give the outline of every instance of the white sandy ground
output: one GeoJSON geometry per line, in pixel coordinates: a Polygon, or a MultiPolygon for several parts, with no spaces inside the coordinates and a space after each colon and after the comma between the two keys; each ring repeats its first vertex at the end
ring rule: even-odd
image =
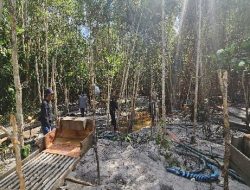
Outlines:
{"type": "MultiPolygon", "coordinates": [[[[161,152],[159,146],[152,141],[146,144],[137,145],[133,147],[128,143],[121,143],[103,139],[98,141],[98,149],[100,162],[101,180],[101,185],[92,187],[83,186],[71,183],[67,181],[65,185],[62,189],[76,190],[80,189],[93,190],[118,190],[122,189],[127,190],[222,190],[223,188],[221,184],[223,182],[210,184],[206,183],[202,183],[194,181],[168,173],[165,169],[167,162],[160,152],[161,152]]],[[[93,149],[90,149],[77,166],[75,171],[74,171],[69,175],[76,178],[96,184],[97,177],[95,155],[93,149]]],[[[250,188],[234,180],[230,180],[229,187],[233,190],[250,190],[250,188]]]]}

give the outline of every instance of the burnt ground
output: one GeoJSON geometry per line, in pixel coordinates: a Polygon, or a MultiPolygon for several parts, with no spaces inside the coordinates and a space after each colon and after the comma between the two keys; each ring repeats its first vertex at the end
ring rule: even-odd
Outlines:
{"type": "MultiPolygon", "coordinates": [[[[202,166],[198,159],[191,157],[188,151],[180,147],[175,142],[177,138],[181,143],[189,144],[192,133],[192,124],[188,118],[180,114],[174,116],[168,117],[166,123],[157,123],[162,127],[162,131],[168,131],[169,135],[165,135],[163,140],[161,140],[155,127],[152,137],[150,127],[146,126],[140,130],[136,131],[129,135],[123,134],[117,134],[112,137],[112,132],[105,131],[105,124],[103,119],[97,120],[97,127],[102,129],[104,134],[100,134],[101,139],[98,140],[98,151],[100,162],[100,167],[101,185],[97,185],[97,176],[95,154],[91,148],[81,160],[74,171],[69,174],[70,177],[92,183],[94,186],[83,186],[66,180],[64,186],[60,189],[67,189],[71,190],[82,189],[90,190],[95,189],[143,189],[153,189],[166,190],[170,189],[179,190],[219,190],[223,189],[223,179],[220,172],[220,176],[218,181],[212,183],[198,182],[193,179],[188,179],[174,175],[166,171],[166,167],[177,166],[190,171],[199,169],[202,166]]],[[[211,155],[216,155],[219,162],[222,162],[219,157],[223,157],[224,150],[223,139],[223,128],[220,123],[208,121],[197,126],[196,143],[191,146],[198,150],[211,155]]],[[[239,190],[250,190],[247,186],[230,177],[229,184],[230,189],[239,190]]],[[[242,132],[233,131],[234,135],[240,135],[242,132]]]]}
{"type": "MultiPolygon", "coordinates": [[[[114,135],[111,127],[107,126],[106,117],[101,113],[97,113],[97,127],[99,135],[98,146],[98,151],[100,160],[101,180],[101,185],[97,186],[97,179],[95,155],[91,148],[76,167],[76,169],[68,175],[74,178],[92,183],[95,186],[83,186],[66,180],[64,185],[59,189],[154,189],[185,189],[189,190],[193,189],[197,190],[202,189],[223,189],[223,179],[220,172],[219,180],[212,183],[198,182],[193,179],[188,179],[174,175],[166,171],[166,167],[177,166],[190,171],[195,170],[201,167],[199,160],[189,155],[188,151],[178,146],[174,139],[178,139],[181,142],[190,145],[190,139],[192,135],[192,125],[188,114],[178,114],[168,117],[165,124],[158,122],[158,130],[161,126],[165,134],[164,140],[160,140],[157,129],[153,127],[153,133],[151,134],[149,115],[145,113],[148,108],[141,106],[138,111],[137,119],[133,133],[127,135],[127,128],[126,124],[128,117],[128,113],[122,113],[123,117],[119,129],[122,132],[114,135]]],[[[196,138],[196,144],[191,146],[208,154],[223,157],[224,150],[223,139],[223,129],[221,121],[222,113],[217,113],[209,121],[200,123],[197,128],[196,138]]],[[[15,165],[15,159],[8,157],[1,162],[0,171],[3,173],[15,165]]],[[[249,190],[250,188],[234,179],[230,178],[230,189],[241,190],[249,190]]],[[[243,133],[236,130],[231,132],[235,135],[240,135],[243,133]]],[[[31,132],[35,136],[39,134],[39,130],[31,132]]],[[[26,134],[28,139],[30,134],[26,134]]],[[[74,114],[79,116],[79,113],[74,114]]]]}

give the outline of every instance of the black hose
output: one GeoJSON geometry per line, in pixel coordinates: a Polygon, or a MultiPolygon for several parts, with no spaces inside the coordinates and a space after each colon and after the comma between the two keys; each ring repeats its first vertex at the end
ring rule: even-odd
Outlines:
{"type": "Polygon", "coordinates": [[[196,170],[193,170],[190,172],[195,173],[200,173],[204,171],[206,167],[206,162],[204,158],[201,158],[201,157],[191,153],[192,154],[188,153],[180,152],[176,151],[177,154],[187,156],[194,157],[199,160],[199,161],[201,164],[201,168],[200,168],[196,170]]]}
{"type": "Polygon", "coordinates": [[[211,164],[206,164],[207,166],[211,171],[211,173],[210,174],[198,173],[189,172],[176,167],[168,168],[167,167],[167,171],[176,175],[178,175],[189,179],[193,178],[197,181],[206,182],[213,182],[218,180],[219,176],[219,171],[217,167],[211,164]]]}
{"type": "Polygon", "coordinates": [[[188,148],[193,150],[205,156],[207,156],[213,159],[214,158],[218,158],[222,160],[224,160],[222,159],[224,158],[219,155],[215,154],[211,155],[212,154],[205,153],[190,146],[182,143],[178,143],[178,145],[183,146],[189,147],[188,148]]]}
{"type": "MultiPolygon", "coordinates": [[[[191,152],[198,155],[199,156],[205,159],[205,161],[216,166],[216,167],[221,168],[221,166],[216,162],[212,159],[211,159],[206,156],[201,153],[203,152],[198,151],[195,149],[185,144],[181,143],[176,143],[179,145],[185,148],[191,152]]],[[[239,176],[238,176],[234,170],[230,169],[231,170],[228,170],[230,176],[235,179],[239,181],[240,182],[245,184],[244,180],[239,176]]]]}

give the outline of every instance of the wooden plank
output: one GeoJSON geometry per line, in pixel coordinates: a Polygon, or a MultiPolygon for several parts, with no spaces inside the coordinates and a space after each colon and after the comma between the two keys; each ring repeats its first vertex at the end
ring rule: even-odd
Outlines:
{"type": "Polygon", "coordinates": [[[235,137],[237,136],[232,136],[231,140],[231,144],[240,151],[243,152],[243,136],[241,136],[243,135],[239,136],[235,137]]]}
{"type": "Polygon", "coordinates": [[[58,174],[61,175],[64,164],[65,165],[70,162],[72,158],[70,157],[65,156],[61,155],[63,157],[59,163],[57,163],[56,168],[55,166],[54,170],[50,171],[52,172],[43,178],[45,179],[43,179],[41,184],[40,185],[37,189],[37,190],[39,189],[43,189],[46,184],[50,182],[57,176],[54,175],[58,174]],[[51,177],[52,176],[54,177],[51,177]]]}
{"type": "Polygon", "coordinates": [[[85,129],[87,121],[87,119],[82,117],[71,117],[67,116],[67,117],[62,118],[60,122],[61,127],[64,129],[71,129],[81,131],[85,129]]]}
{"type": "Polygon", "coordinates": [[[70,166],[68,170],[66,170],[64,174],[56,181],[52,189],[55,189],[63,184],[65,177],[73,170],[74,170],[77,164],[80,160],[83,155],[92,147],[94,138],[94,131],[93,131],[82,141],[81,142],[81,154],[80,158],[79,158],[70,166]]]}
{"type": "MultiPolygon", "coordinates": [[[[25,124],[24,127],[24,132],[35,128],[41,127],[41,123],[39,122],[35,122],[30,124],[25,124]]],[[[7,137],[8,136],[4,133],[0,132],[0,139],[5,138],[3,137],[7,137]]],[[[8,129],[12,127],[7,126],[6,128],[8,129]]]]}
{"type": "Polygon", "coordinates": [[[64,174],[66,171],[67,173],[67,171],[70,167],[70,166],[74,164],[74,160],[71,161],[71,162],[66,165],[63,169],[61,174],[59,174],[61,175],[57,174],[55,179],[53,179],[53,180],[49,185],[48,183],[45,187],[45,190],[47,186],[50,190],[54,190],[58,188],[59,187],[58,183],[55,182],[61,177],[60,176],[64,174]]]}
{"type": "Polygon", "coordinates": [[[58,170],[60,171],[54,170],[52,174],[53,178],[51,179],[46,179],[42,184],[39,189],[41,190],[44,189],[51,189],[56,180],[66,171],[64,170],[67,170],[72,163],[74,163],[75,158],[68,157],[66,162],[63,162],[65,163],[59,165],[58,170]]]}
{"type": "Polygon", "coordinates": [[[40,177],[40,181],[37,183],[33,183],[32,188],[32,189],[37,190],[41,188],[43,184],[46,180],[50,180],[54,178],[55,176],[53,174],[54,172],[58,173],[62,172],[60,171],[60,167],[64,164],[67,163],[67,159],[62,155],[55,155],[60,159],[56,159],[58,160],[54,162],[50,164],[50,165],[46,171],[44,172],[43,173],[40,177]]]}
{"type": "Polygon", "coordinates": [[[246,134],[245,136],[244,134],[243,141],[243,152],[249,159],[250,157],[250,134],[246,134]]]}
{"type": "MultiPolygon", "coordinates": [[[[16,167],[14,167],[7,172],[0,176],[0,186],[2,186],[3,182],[5,182],[7,179],[7,175],[8,177],[8,178],[16,174],[15,169],[16,171],[16,167]]],[[[28,162],[33,162],[33,159],[37,158],[39,156],[39,152],[38,150],[34,152],[30,155],[30,156],[26,158],[22,161],[23,167],[27,166],[30,163],[28,162]]]]}
{"type": "MultiPolygon", "coordinates": [[[[31,165],[32,167],[32,171],[27,170],[27,168],[26,169],[25,167],[26,171],[24,171],[25,181],[26,184],[29,177],[29,175],[27,175],[27,172],[31,172],[36,169],[40,166],[39,163],[39,162],[43,161],[41,160],[41,156],[43,156],[42,159],[45,159],[46,157],[46,155],[44,154],[40,154],[40,158],[39,156],[38,158],[33,160],[32,164],[27,165],[29,166],[28,168],[30,168],[31,165]]],[[[19,186],[18,181],[16,174],[14,177],[17,179],[13,179],[13,177],[12,177],[10,182],[7,182],[9,183],[5,185],[7,186],[11,186],[9,185],[16,186],[17,188],[18,184],[19,186]]]]}
{"type": "Polygon", "coordinates": [[[230,160],[230,165],[243,179],[245,183],[249,186],[250,186],[250,167],[250,159],[248,158],[236,148],[232,145],[230,145],[230,153],[231,151],[230,160]]]}
{"type": "Polygon", "coordinates": [[[33,169],[34,167],[34,165],[39,164],[37,163],[42,162],[42,160],[46,159],[47,155],[43,153],[40,153],[40,155],[32,160],[30,160],[32,161],[26,164],[28,165],[25,165],[24,169],[24,173],[25,173],[33,169]]]}
{"type": "Polygon", "coordinates": [[[243,132],[247,133],[250,132],[250,126],[248,129],[245,124],[245,123],[237,121],[231,117],[230,117],[229,121],[230,123],[230,127],[240,131],[243,132]]]}
{"type": "MultiPolygon", "coordinates": [[[[4,179],[3,180],[4,183],[0,185],[3,186],[3,185],[7,186],[13,183],[14,180],[14,183],[18,183],[19,182],[15,171],[13,173],[4,179]]],[[[41,157],[36,157],[34,158],[25,164],[23,167],[24,176],[25,176],[25,172],[27,169],[28,168],[29,168],[31,164],[32,166],[34,162],[36,165],[35,161],[39,159],[41,157]]]]}
{"type": "Polygon", "coordinates": [[[81,142],[81,157],[76,160],[69,168],[69,169],[65,171],[65,172],[55,183],[52,189],[55,189],[63,184],[65,177],[73,170],[74,170],[77,164],[80,160],[81,158],[92,146],[93,145],[94,131],[91,132],[93,133],[91,133],[82,141],[81,142]]]}
{"type": "MultiPolygon", "coordinates": [[[[27,186],[30,179],[31,178],[30,175],[34,175],[34,173],[40,170],[41,170],[41,169],[43,165],[44,164],[40,164],[46,161],[46,160],[50,157],[45,155],[44,159],[41,160],[33,163],[34,164],[32,168],[32,170],[27,170],[29,171],[24,172],[26,187],[29,187],[27,186]]],[[[11,183],[8,187],[10,188],[14,187],[18,187],[19,185],[18,180],[15,180],[17,181],[11,183]]]]}
{"type": "Polygon", "coordinates": [[[81,142],[81,157],[92,147],[94,139],[94,131],[93,131],[82,141],[81,142]]]}
{"type": "Polygon", "coordinates": [[[242,119],[246,119],[246,115],[245,111],[242,110],[234,107],[229,107],[228,110],[230,116],[233,116],[242,120],[242,119]]]}
{"type": "Polygon", "coordinates": [[[34,174],[38,174],[38,173],[43,171],[47,162],[49,162],[54,159],[54,156],[49,154],[43,153],[45,155],[44,159],[40,160],[37,161],[33,166],[33,168],[25,173],[26,181],[26,186],[27,188],[29,184],[33,182],[31,178],[32,178],[34,174]]]}
{"type": "Polygon", "coordinates": [[[60,155],[53,155],[52,153],[52,158],[50,161],[49,159],[47,163],[41,164],[44,166],[41,169],[35,172],[33,172],[29,178],[29,183],[26,184],[27,189],[32,189],[38,182],[38,184],[42,183],[42,180],[43,176],[47,175],[49,173],[54,170],[54,168],[58,162],[58,161],[62,159],[62,156],[60,155]]]}
{"type": "Polygon", "coordinates": [[[71,171],[75,169],[76,166],[79,162],[81,158],[77,158],[79,159],[75,159],[75,161],[70,165],[68,169],[66,169],[64,173],[57,179],[51,189],[55,189],[62,185],[63,185],[65,177],[68,176],[68,175],[71,171]]]}

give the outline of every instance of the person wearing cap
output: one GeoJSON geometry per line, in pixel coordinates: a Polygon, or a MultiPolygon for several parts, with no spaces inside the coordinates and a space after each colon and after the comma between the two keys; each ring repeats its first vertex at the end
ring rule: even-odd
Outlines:
{"type": "Polygon", "coordinates": [[[39,119],[40,123],[41,121],[42,131],[44,135],[45,135],[52,130],[52,110],[51,101],[53,98],[54,93],[52,89],[49,88],[45,90],[44,99],[42,102],[41,107],[41,111],[39,119]]]}

